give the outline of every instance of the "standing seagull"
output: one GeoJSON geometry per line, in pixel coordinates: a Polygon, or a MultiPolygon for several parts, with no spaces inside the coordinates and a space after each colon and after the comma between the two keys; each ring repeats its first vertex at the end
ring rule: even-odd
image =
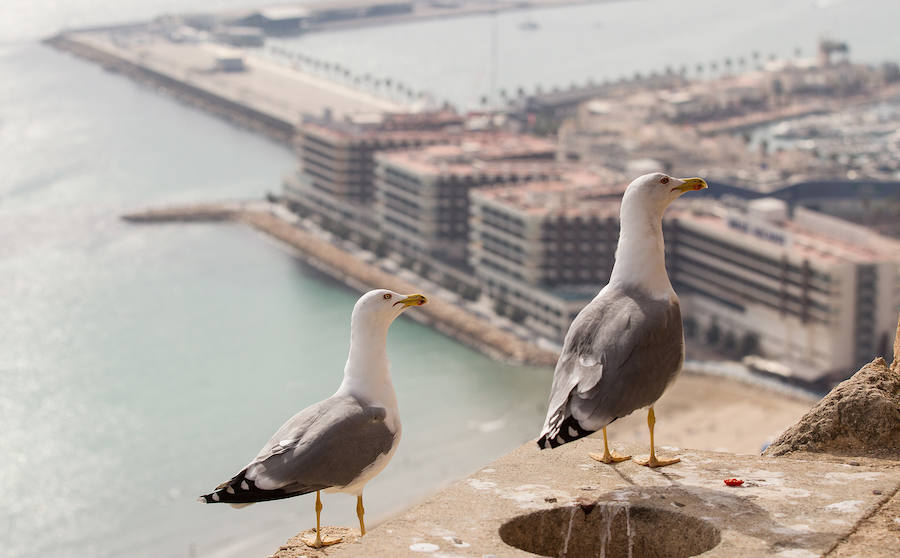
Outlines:
{"type": "Polygon", "coordinates": [[[316,548],[340,542],[340,539],[324,541],[320,535],[321,490],[346,492],[356,495],[361,536],[365,535],[364,513],[362,494],[364,486],[386,466],[400,442],[401,428],[396,397],[390,377],[386,348],[386,337],[389,326],[407,307],[424,305],[427,299],[419,294],[405,296],[383,289],[366,292],[357,302],[352,311],[350,349],[342,383],[334,395],[303,410],[282,425],[254,459],[233,478],[219,485],[214,492],[200,497],[198,501],[206,503],[228,503],[235,507],[242,507],[257,502],[280,499],[316,492],[316,535],[314,540],[303,539],[310,546],[316,548]]]}
{"type": "Polygon", "coordinates": [[[576,316],[567,333],[563,350],[556,366],[547,415],[538,443],[539,448],[553,448],[603,429],[604,453],[589,456],[607,464],[631,458],[609,453],[605,426],[639,408],[649,407],[650,454],[647,460],[634,460],[641,465],[656,467],[677,463],[679,459],[661,460],[656,457],[653,436],[655,420],[653,405],[681,370],[684,357],[684,343],[679,302],[666,273],[662,215],[669,204],[685,192],[707,188],[706,182],[699,178],[675,179],[659,172],[639,177],[626,188],[620,208],[620,233],[615,262],[609,282],[589,304],[576,316]]]}

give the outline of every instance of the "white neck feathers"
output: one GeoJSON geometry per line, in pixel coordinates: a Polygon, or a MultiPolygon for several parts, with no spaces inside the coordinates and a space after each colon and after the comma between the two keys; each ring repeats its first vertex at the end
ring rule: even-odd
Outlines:
{"type": "Polygon", "coordinates": [[[610,283],[638,287],[659,298],[675,295],[665,269],[665,252],[662,228],[662,215],[653,208],[645,207],[636,200],[626,195],[623,200],[620,212],[620,233],[613,270],[611,274],[610,283]]]}
{"type": "Polygon", "coordinates": [[[351,320],[351,332],[350,349],[341,386],[338,390],[337,394],[349,394],[367,403],[383,406],[389,409],[395,409],[397,405],[389,370],[389,365],[386,350],[386,338],[390,322],[382,324],[380,320],[355,320],[351,320]]]}

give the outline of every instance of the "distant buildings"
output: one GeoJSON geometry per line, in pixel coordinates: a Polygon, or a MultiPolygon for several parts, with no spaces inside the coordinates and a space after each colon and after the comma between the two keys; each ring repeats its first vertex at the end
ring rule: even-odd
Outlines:
{"type": "Polygon", "coordinates": [[[609,279],[618,235],[618,211],[625,184],[620,174],[600,173],[564,174],[560,179],[519,186],[475,190],[472,194],[470,245],[470,264],[485,290],[508,316],[524,322],[547,337],[559,341],[577,313],[609,279]]]}
{"type": "MultiPolygon", "coordinates": [[[[770,197],[749,202],[697,201],[667,214],[664,223],[669,274],[682,302],[687,337],[736,357],[758,352],[789,366],[798,377],[811,382],[825,373],[847,371],[879,354],[888,354],[900,306],[900,241],[882,237],[865,228],[798,207],[790,217],[785,202],[770,197]]],[[[561,182],[537,183],[511,188],[477,190],[472,194],[471,265],[489,295],[508,307],[509,313],[552,339],[560,340],[577,312],[609,280],[618,236],[618,212],[623,182],[606,184],[598,177],[592,185],[561,182]]]]}
{"type": "Polygon", "coordinates": [[[467,131],[469,121],[449,112],[341,121],[309,118],[300,128],[296,144],[301,166],[285,182],[285,197],[293,207],[316,218],[327,228],[385,255],[394,253],[406,266],[471,299],[486,294],[496,311],[547,339],[560,343],[574,316],[609,281],[618,237],[620,196],[631,177],[653,171],[706,176],[722,187],[708,194],[737,193],[736,198],[681,200],[664,218],[668,270],[682,302],[686,336],[697,346],[712,347],[735,358],[758,353],[788,366],[799,379],[813,381],[830,374],[834,378],[879,354],[887,355],[900,306],[900,242],[812,209],[854,216],[877,215],[885,231],[897,209],[898,134],[883,110],[876,119],[849,114],[846,121],[794,120],[827,132],[815,147],[770,148],[769,141],[794,141],[779,129],[757,139],[743,131],[764,122],[824,111],[823,97],[846,96],[884,86],[892,73],[831,59],[841,45],[829,45],[820,65],[793,63],[748,75],[688,86],[681,75],[672,74],[638,80],[520,99],[526,113],[513,116],[517,125],[534,128],[536,118],[571,117],[560,128],[558,145],[530,136],[495,130],[467,131]],[[853,150],[840,142],[841,130],[853,131],[853,150]],[[584,102],[585,91],[602,91],[609,96],[584,102]],[[785,105],[788,94],[808,104],[785,105]]]}
{"type": "Polygon", "coordinates": [[[456,144],[435,145],[415,150],[388,152],[377,155],[375,215],[385,242],[394,250],[412,258],[429,257],[464,267],[467,262],[469,231],[470,191],[479,187],[524,183],[536,180],[545,180],[560,173],[553,162],[556,149],[554,144],[530,136],[480,132],[461,136],[456,144]]]}
{"type": "Polygon", "coordinates": [[[270,36],[294,35],[321,24],[380,17],[413,14],[414,7],[412,0],[328,0],[297,5],[275,5],[236,14],[227,18],[227,24],[255,28],[270,36]]]}
{"type": "Polygon", "coordinates": [[[882,237],[864,227],[798,207],[790,217],[787,205],[780,200],[768,198],[730,205],[695,203],[691,211],[675,211],[667,217],[664,230],[671,248],[668,264],[686,316],[686,335],[733,350],[749,340],[762,353],[790,367],[809,381],[827,372],[849,370],[879,354],[890,354],[889,338],[895,330],[900,304],[900,241],[882,237]]]}
{"type": "Polygon", "coordinates": [[[318,219],[329,221],[333,228],[338,225],[348,228],[357,239],[379,239],[378,227],[373,209],[375,194],[375,156],[377,152],[413,148],[457,141],[462,131],[462,118],[451,112],[439,112],[420,115],[378,115],[360,116],[350,121],[337,121],[327,118],[307,118],[300,126],[294,141],[299,163],[296,172],[285,179],[284,198],[298,209],[315,215],[318,219]]]}

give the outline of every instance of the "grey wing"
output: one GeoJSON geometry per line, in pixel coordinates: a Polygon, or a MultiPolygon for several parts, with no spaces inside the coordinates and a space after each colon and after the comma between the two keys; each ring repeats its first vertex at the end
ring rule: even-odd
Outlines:
{"type": "Polygon", "coordinates": [[[683,361],[683,338],[680,309],[676,299],[671,301],[653,299],[640,292],[607,288],[576,317],[567,335],[563,351],[556,367],[547,418],[539,443],[541,447],[558,445],[594,432],[616,419],[655,402],[680,369],[683,361]]]}
{"type": "Polygon", "coordinates": [[[393,446],[396,433],[391,431],[385,421],[386,413],[385,408],[366,406],[351,395],[330,398],[311,406],[294,416],[281,427],[253,461],[235,477],[219,486],[215,492],[203,497],[208,502],[244,503],[284,498],[327,488],[348,485],[381,456],[390,452],[393,446]]]}

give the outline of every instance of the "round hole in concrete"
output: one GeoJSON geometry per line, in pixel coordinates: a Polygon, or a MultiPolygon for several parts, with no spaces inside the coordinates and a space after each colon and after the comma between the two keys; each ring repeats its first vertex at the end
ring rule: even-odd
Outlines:
{"type": "Polygon", "coordinates": [[[677,511],[614,502],[591,505],[576,505],[538,511],[513,518],[501,526],[499,533],[504,543],[537,555],[564,558],[600,557],[609,558],[651,558],[655,557],[680,558],[698,555],[715,547],[721,540],[720,531],[708,522],[677,511]]]}

